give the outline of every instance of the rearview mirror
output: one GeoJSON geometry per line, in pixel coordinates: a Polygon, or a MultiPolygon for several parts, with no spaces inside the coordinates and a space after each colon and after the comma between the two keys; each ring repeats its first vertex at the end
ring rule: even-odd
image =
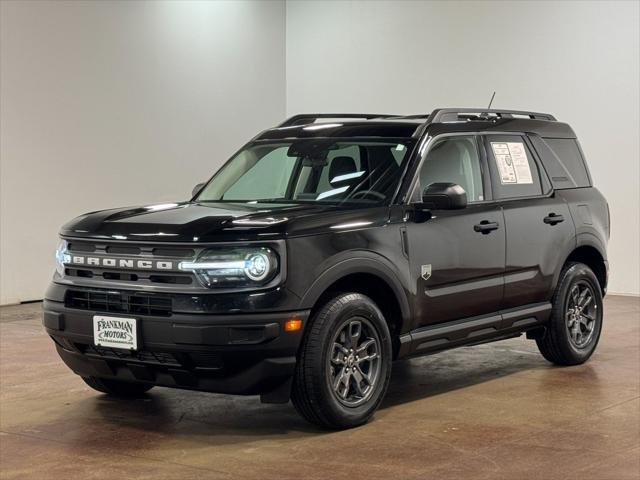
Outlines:
{"type": "Polygon", "coordinates": [[[425,208],[437,210],[443,210],[464,209],[467,205],[467,196],[465,191],[460,185],[452,183],[432,183],[425,188],[422,197],[422,203],[425,208]]]}
{"type": "Polygon", "coordinates": [[[192,197],[195,197],[202,189],[205,185],[206,184],[204,181],[203,183],[199,183],[193,188],[192,193],[192,197]]]}

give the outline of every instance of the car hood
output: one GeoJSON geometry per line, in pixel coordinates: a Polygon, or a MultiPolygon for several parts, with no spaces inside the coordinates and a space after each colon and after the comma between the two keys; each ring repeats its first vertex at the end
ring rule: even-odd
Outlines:
{"type": "MultiPolygon", "coordinates": [[[[312,230],[328,230],[334,225],[362,218],[369,209],[358,208],[354,209],[332,205],[301,205],[226,203],[197,203],[178,203],[121,208],[91,212],[76,218],[62,227],[60,234],[67,237],[144,242],[213,242],[280,238],[292,233],[300,233],[313,225],[312,230]]],[[[387,219],[379,212],[373,216],[379,221],[368,220],[360,224],[383,223],[387,219]]]]}

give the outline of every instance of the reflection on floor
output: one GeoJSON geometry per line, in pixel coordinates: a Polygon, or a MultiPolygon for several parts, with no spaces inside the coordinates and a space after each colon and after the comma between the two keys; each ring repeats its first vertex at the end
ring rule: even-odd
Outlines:
{"type": "Polygon", "coordinates": [[[569,368],[552,367],[537,352],[535,344],[522,338],[475,347],[471,347],[395,364],[389,394],[373,421],[355,430],[328,433],[314,429],[297,416],[291,405],[261,405],[257,397],[246,398],[155,388],[145,399],[118,401],[92,391],[62,364],[40,324],[40,304],[0,308],[0,478],[111,478],[196,479],[209,478],[270,479],[337,479],[341,478],[396,479],[628,479],[640,479],[640,298],[610,296],[606,298],[605,329],[597,353],[586,365],[569,368]]]}

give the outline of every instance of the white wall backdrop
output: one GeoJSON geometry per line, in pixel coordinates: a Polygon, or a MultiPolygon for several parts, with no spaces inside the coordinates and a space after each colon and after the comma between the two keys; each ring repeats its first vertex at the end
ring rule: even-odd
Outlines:
{"type": "Polygon", "coordinates": [[[609,247],[611,267],[610,292],[640,294],[640,217],[639,84],[639,2],[577,2],[475,1],[465,2],[373,1],[287,1],[287,114],[316,111],[395,113],[424,113],[441,106],[486,107],[493,90],[497,91],[494,107],[546,111],[571,124],[579,137],[588,159],[595,184],[608,198],[612,215],[612,236],[609,247]]]}
{"type": "Polygon", "coordinates": [[[580,137],[596,183],[610,201],[613,223],[610,292],[640,293],[639,46],[639,2],[554,2],[286,1],[65,1],[0,1],[0,304],[41,298],[53,269],[53,253],[60,225],[76,215],[95,209],[185,199],[195,183],[204,179],[239,146],[258,131],[279,122],[286,114],[316,111],[371,111],[383,113],[425,113],[438,106],[486,106],[492,91],[497,90],[496,107],[548,111],[572,125],[580,137]]]}
{"type": "Polygon", "coordinates": [[[218,2],[73,2],[47,1],[1,2],[0,166],[0,304],[41,298],[54,269],[53,256],[59,227],[67,220],[91,210],[187,198],[194,184],[208,177],[231,153],[258,131],[281,121],[285,112],[284,1],[218,2]]]}

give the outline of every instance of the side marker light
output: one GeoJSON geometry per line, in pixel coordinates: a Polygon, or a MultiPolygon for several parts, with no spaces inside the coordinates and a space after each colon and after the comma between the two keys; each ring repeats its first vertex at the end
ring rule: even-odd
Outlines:
{"type": "Polygon", "coordinates": [[[287,320],[284,324],[284,331],[288,332],[292,332],[300,330],[302,326],[302,320],[296,319],[289,319],[291,320],[287,320]]]}

